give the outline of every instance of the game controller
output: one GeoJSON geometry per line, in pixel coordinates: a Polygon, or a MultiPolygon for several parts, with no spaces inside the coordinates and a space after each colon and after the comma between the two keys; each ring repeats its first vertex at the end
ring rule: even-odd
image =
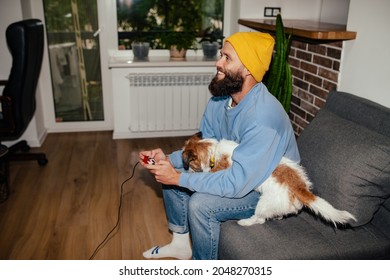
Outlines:
{"type": "Polygon", "coordinates": [[[155,160],[153,158],[146,156],[144,156],[143,161],[145,164],[149,164],[153,165],[155,164],[155,160]]]}

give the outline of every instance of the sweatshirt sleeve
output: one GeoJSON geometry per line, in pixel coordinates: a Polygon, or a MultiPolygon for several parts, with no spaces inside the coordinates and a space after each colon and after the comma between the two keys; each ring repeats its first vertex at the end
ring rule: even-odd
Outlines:
{"type": "Polygon", "coordinates": [[[230,168],[213,173],[182,173],[180,177],[180,185],[194,191],[208,193],[224,197],[236,198],[244,196],[257,187],[267,179],[280,161],[283,155],[280,151],[279,147],[280,143],[280,138],[276,131],[266,127],[261,127],[247,133],[235,150],[232,157],[233,163],[230,168]]]}
{"type": "Polygon", "coordinates": [[[173,166],[177,169],[182,169],[183,167],[182,154],[182,150],[177,150],[169,155],[169,159],[173,166]]]}

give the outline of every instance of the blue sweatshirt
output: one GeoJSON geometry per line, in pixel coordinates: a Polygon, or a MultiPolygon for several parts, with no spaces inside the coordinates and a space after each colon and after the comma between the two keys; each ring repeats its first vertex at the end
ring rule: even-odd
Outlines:
{"type": "MultiPolygon", "coordinates": [[[[204,138],[228,139],[239,143],[232,156],[233,164],[231,168],[213,173],[192,173],[182,172],[180,178],[180,185],[193,191],[207,193],[224,197],[237,198],[245,196],[268,178],[284,156],[299,163],[300,157],[290,120],[280,103],[267,89],[264,84],[258,82],[235,107],[229,108],[231,97],[221,98],[210,98],[202,118],[200,129],[204,138]]],[[[181,150],[170,154],[170,160],[176,169],[183,169],[181,150]]]]}

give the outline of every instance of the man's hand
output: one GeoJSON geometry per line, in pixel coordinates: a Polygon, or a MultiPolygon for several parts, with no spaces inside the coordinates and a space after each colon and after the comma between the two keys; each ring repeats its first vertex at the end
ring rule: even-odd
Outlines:
{"type": "Polygon", "coordinates": [[[160,149],[155,149],[153,150],[147,151],[143,151],[139,153],[139,162],[145,167],[147,167],[148,163],[144,161],[144,157],[149,157],[155,161],[153,162],[157,162],[164,159],[164,160],[167,158],[164,152],[160,149]]]}
{"type": "Polygon", "coordinates": [[[157,182],[168,185],[179,185],[180,176],[180,172],[178,172],[170,162],[164,152],[160,149],[156,149],[149,151],[143,151],[139,153],[139,160],[140,164],[150,171],[154,176],[157,182]],[[149,164],[144,161],[144,156],[152,158],[155,162],[155,164],[149,164]]]}
{"type": "Polygon", "coordinates": [[[179,185],[180,175],[181,173],[177,171],[169,161],[164,159],[159,161],[154,165],[147,165],[146,168],[154,175],[157,182],[167,185],[174,185],[178,186],[179,185]]]}

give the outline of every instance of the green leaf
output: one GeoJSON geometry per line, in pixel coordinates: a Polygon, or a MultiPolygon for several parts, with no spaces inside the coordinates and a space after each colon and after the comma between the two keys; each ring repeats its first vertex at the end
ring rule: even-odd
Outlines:
{"type": "Polygon", "coordinates": [[[291,46],[292,38],[291,34],[287,37],[285,32],[283,23],[282,18],[280,14],[276,17],[275,38],[275,50],[274,55],[272,59],[270,68],[267,80],[264,82],[268,89],[270,93],[274,95],[280,102],[283,106],[288,113],[289,113],[292,94],[292,75],[290,66],[288,60],[289,55],[291,46]]]}

